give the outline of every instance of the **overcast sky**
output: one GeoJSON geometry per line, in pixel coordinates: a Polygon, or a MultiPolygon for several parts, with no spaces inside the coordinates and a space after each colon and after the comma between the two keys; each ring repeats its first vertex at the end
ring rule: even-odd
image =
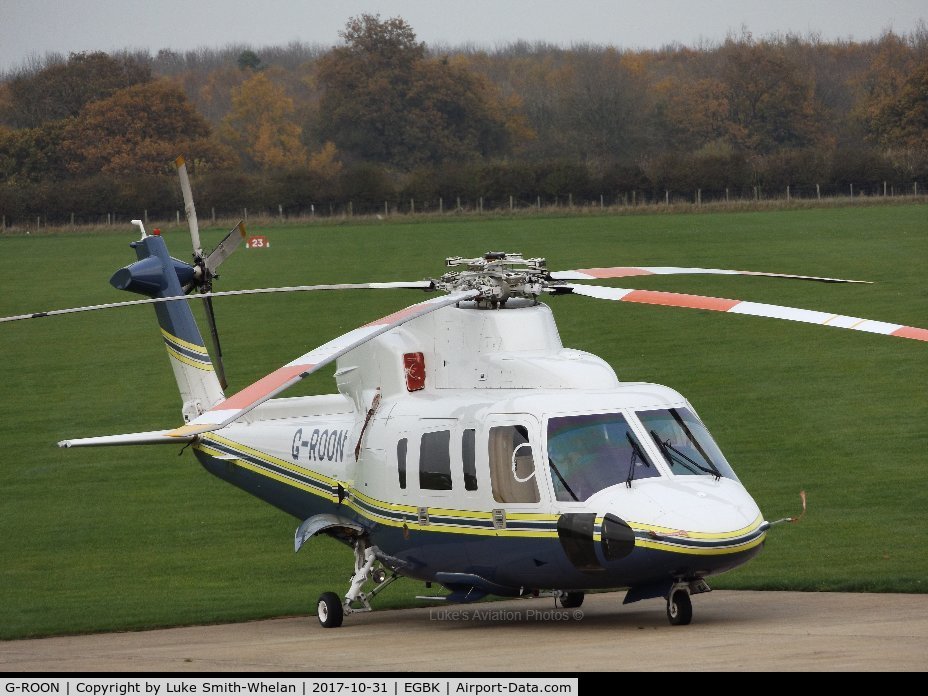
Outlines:
{"type": "Polygon", "coordinates": [[[257,48],[296,41],[330,46],[340,43],[338,33],[349,17],[364,13],[406,19],[421,40],[432,46],[471,44],[491,49],[517,40],[540,41],[567,46],[577,43],[609,44],[622,48],[655,48],[674,43],[693,45],[703,41],[720,42],[730,33],[740,34],[743,25],[757,37],[787,32],[806,36],[813,32],[825,40],[843,39],[868,40],[890,30],[903,35],[928,19],[928,0],[411,0],[122,0],[0,0],[0,72],[20,67],[31,57],[43,57],[47,52],[110,51],[121,49],[176,50],[244,44],[257,48]]]}

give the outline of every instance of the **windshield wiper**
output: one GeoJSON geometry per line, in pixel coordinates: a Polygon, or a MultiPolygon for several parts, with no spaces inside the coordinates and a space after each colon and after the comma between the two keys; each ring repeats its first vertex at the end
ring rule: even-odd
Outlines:
{"type": "Polygon", "coordinates": [[[711,461],[706,460],[710,468],[706,468],[670,444],[669,438],[666,442],[660,440],[660,439],[654,430],[651,430],[652,437],[657,444],[671,463],[675,462],[683,466],[693,473],[698,475],[699,471],[712,475],[719,481],[721,477],[721,474],[711,461]]]}
{"type": "Polygon", "coordinates": [[[644,457],[636,440],[632,437],[630,433],[626,432],[626,437],[632,449],[632,452],[628,475],[625,482],[627,488],[631,488],[631,483],[634,478],[636,459],[640,459],[646,466],[650,467],[651,465],[649,461],[644,457]]]}
{"type": "Polygon", "coordinates": [[[549,465],[551,469],[555,474],[560,482],[563,486],[566,491],[576,502],[581,502],[577,496],[572,490],[562,475],[552,459],[549,456],[549,465]]]}

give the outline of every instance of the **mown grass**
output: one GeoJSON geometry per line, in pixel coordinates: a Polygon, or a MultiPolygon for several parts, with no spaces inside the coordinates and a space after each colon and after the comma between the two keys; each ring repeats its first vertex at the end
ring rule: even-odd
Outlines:
{"type": "MultiPolygon", "coordinates": [[[[307,612],[321,590],[344,590],[351,565],[349,550],[319,539],[295,556],[292,552],[293,520],[206,474],[189,455],[168,447],[57,450],[53,443],[66,437],[139,431],[179,424],[179,400],[150,308],[135,308],[0,325],[0,561],[0,638],[236,620],[307,612]]],[[[769,520],[798,512],[800,488],[808,492],[809,511],[802,523],[774,530],[761,557],[711,584],[727,588],[925,592],[928,572],[928,496],[921,482],[928,463],[928,348],[921,342],[748,317],[605,302],[570,296],[550,299],[565,344],[602,355],[623,379],[669,384],[691,399],[769,520]]],[[[271,249],[240,252],[224,265],[220,289],[315,283],[414,280],[442,273],[444,256],[502,250],[547,257],[551,268],[627,265],[709,266],[874,280],[874,285],[827,285],[762,278],[691,276],[630,278],[609,284],[768,302],[928,327],[928,229],[925,205],[688,215],[465,220],[250,229],[270,236],[271,249]]],[[[423,298],[415,291],[353,292],[216,299],[216,307],[233,388],[243,386],[305,351],[374,318],[423,298]]],[[[135,258],[127,245],[136,233],[130,231],[0,238],[0,315],[126,299],[106,283],[111,273],[135,258]]],[[[405,606],[422,587],[409,581],[392,586],[378,606],[405,606]]],[[[333,391],[330,370],[308,380],[307,391],[333,391]]],[[[179,231],[168,238],[174,255],[186,259],[189,241],[179,231]]],[[[224,233],[217,229],[204,233],[209,247],[224,233]]]]}

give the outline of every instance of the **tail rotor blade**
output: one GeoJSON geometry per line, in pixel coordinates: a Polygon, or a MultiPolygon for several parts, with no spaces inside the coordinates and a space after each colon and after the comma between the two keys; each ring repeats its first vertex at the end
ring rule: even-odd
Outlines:
{"type": "Polygon", "coordinates": [[[202,245],[200,240],[197,216],[193,202],[192,191],[186,167],[184,156],[178,156],[175,161],[180,181],[185,207],[185,213],[187,218],[191,236],[194,254],[198,258],[202,257],[202,245]]]}
{"type": "Polygon", "coordinates": [[[215,317],[211,296],[207,296],[203,298],[205,311],[214,349],[214,365],[218,379],[223,390],[228,387],[224,366],[221,347],[215,317]]]}
{"type": "Polygon", "coordinates": [[[247,235],[244,222],[240,221],[226,236],[208,256],[206,259],[206,268],[210,273],[214,273],[218,268],[240,245],[247,235]]]}

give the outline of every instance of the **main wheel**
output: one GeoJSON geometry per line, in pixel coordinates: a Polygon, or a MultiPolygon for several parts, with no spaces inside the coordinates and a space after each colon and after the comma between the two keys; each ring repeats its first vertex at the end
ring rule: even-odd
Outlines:
{"type": "Polygon", "coordinates": [[[339,627],[343,624],[344,612],[340,597],[336,594],[331,592],[327,592],[322,594],[319,598],[317,606],[317,614],[321,625],[326,628],[334,628],[339,627]]]}
{"type": "Polygon", "coordinates": [[[566,608],[577,608],[581,606],[584,600],[585,594],[582,592],[567,592],[558,598],[561,607],[566,608]]]}
{"type": "Polygon", "coordinates": [[[671,625],[689,625],[692,619],[692,604],[690,596],[686,590],[679,589],[672,592],[668,599],[667,608],[667,613],[668,619],[671,625]]]}

